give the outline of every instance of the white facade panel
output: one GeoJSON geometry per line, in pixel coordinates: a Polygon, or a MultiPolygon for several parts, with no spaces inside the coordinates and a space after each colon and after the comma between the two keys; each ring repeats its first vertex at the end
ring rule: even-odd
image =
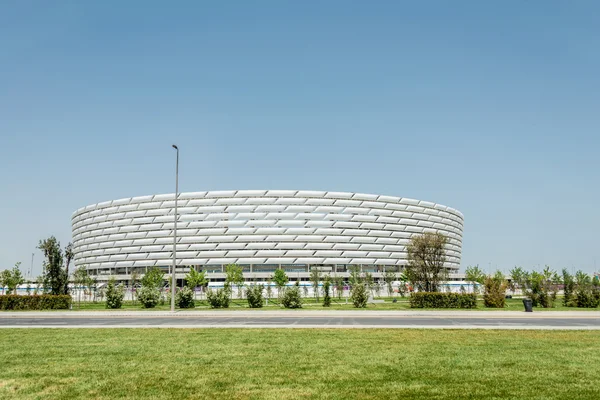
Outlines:
{"type": "MultiPolygon", "coordinates": [[[[449,236],[448,255],[448,267],[456,269],[460,266],[463,220],[463,215],[457,210],[431,202],[405,198],[358,193],[284,190],[243,190],[227,191],[180,193],[178,203],[178,265],[221,265],[234,262],[257,265],[265,264],[348,264],[405,265],[407,260],[406,246],[411,236],[426,232],[439,232],[449,236]]],[[[75,253],[75,265],[94,265],[105,268],[101,263],[142,266],[164,265],[172,255],[174,194],[161,194],[108,201],[78,209],[72,216],[73,242],[75,253]]]]}

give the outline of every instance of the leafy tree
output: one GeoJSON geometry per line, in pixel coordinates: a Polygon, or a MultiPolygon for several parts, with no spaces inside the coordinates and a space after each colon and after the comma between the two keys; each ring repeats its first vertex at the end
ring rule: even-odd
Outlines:
{"type": "Polygon", "coordinates": [[[267,300],[270,300],[272,296],[272,291],[271,278],[268,278],[267,283],[266,292],[267,296],[267,300]]]}
{"type": "MultiPolygon", "coordinates": [[[[2,287],[2,293],[4,296],[5,292],[5,287],[9,286],[12,278],[12,274],[10,270],[3,270],[0,274],[0,283],[2,287]]],[[[9,289],[9,293],[10,295],[10,291],[9,289]]]]}
{"type": "Polygon", "coordinates": [[[350,271],[349,282],[351,290],[354,286],[363,282],[363,279],[361,274],[361,270],[360,266],[356,265],[352,265],[348,267],[350,271]]]}
{"type": "Polygon", "coordinates": [[[17,262],[12,270],[6,270],[2,272],[1,276],[2,282],[2,287],[7,286],[7,294],[17,294],[17,290],[18,286],[24,283],[25,281],[20,270],[20,262],[17,262]]]}
{"type": "Polygon", "coordinates": [[[226,270],[225,289],[229,291],[231,297],[232,285],[235,285],[238,289],[238,297],[242,298],[241,297],[241,292],[243,288],[244,280],[242,267],[236,264],[230,264],[226,266],[226,270]]]}
{"type": "Polygon", "coordinates": [[[137,295],[136,294],[139,287],[140,278],[140,274],[135,270],[131,273],[130,278],[130,285],[132,296],[133,303],[136,304],[137,295]]]}
{"type": "Polygon", "coordinates": [[[342,299],[344,287],[344,280],[342,276],[336,276],[333,281],[338,298],[340,300],[342,299]]]}
{"type": "Polygon", "coordinates": [[[70,263],[74,257],[73,247],[72,243],[68,243],[68,244],[65,248],[64,254],[65,260],[65,272],[68,278],[69,274],[69,267],[70,263]]]}
{"type": "Polygon", "coordinates": [[[470,266],[466,268],[465,272],[466,280],[472,283],[473,289],[473,293],[478,293],[478,288],[477,284],[483,285],[487,277],[477,264],[477,266],[470,266]]]}
{"type": "Polygon", "coordinates": [[[511,277],[510,288],[513,293],[518,289],[524,290],[527,284],[529,277],[529,273],[520,267],[516,267],[509,271],[511,277]]]}
{"type": "Polygon", "coordinates": [[[67,272],[63,265],[63,256],[60,244],[54,236],[49,237],[51,238],[39,241],[38,247],[44,254],[44,290],[50,290],[50,294],[58,295],[61,294],[68,294],[68,277],[67,272]]]}
{"type": "MultiPolygon", "coordinates": [[[[558,292],[558,286],[561,282],[560,277],[547,266],[546,266],[542,272],[534,271],[530,273],[524,271],[520,276],[517,270],[518,284],[525,295],[531,299],[534,307],[540,306],[544,308],[552,308],[558,292]]],[[[514,271],[510,271],[514,280],[515,278],[514,271]]]]}
{"type": "Polygon", "coordinates": [[[577,271],[575,278],[577,286],[576,293],[575,295],[577,307],[588,308],[596,308],[600,303],[600,292],[597,287],[592,280],[590,276],[586,274],[582,271],[577,271]]]}
{"type": "Polygon", "coordinates": [[[278,292],[278,299],[280,299],[283,294],[283,290],[287,284],[289,280],[288,277],[283,269],[276,269],[273,275],[273,280],[277,288],[278,292]]]}
{"type": "Polygon", "coordinates": [[[80,309],[81,303],[81,292],[82,288],[88,283],[89,279],[89,275],[87,269],[83,266],[77,267],[73,275],[73,281],[76,288],[78,288],[78,306],[80,309]]]}
{"type": "Polygon", "coordinates": [[[195,293],[197,286],[202,288],[206,287],[209,283],[204,271],[198,272],[194,266],[190,266],[190,270],[188,274],[187,274],[185,278],[186,284],[194,293],[194,299],[195,297],[195,293]]]}
{"type": "Polygon", "coordinates": [[[153,267],[148,270],[142,278],[141,283],[142,287],[149,287],[159,289],[163,287],[164,281],[164,273],[157,267],[153,267]]]}
{"type": "Polygon", "coordinates": [[[367,272],[365,274],[364,281],[366,285],[368,294],[372,297],[373,295],[372,290],[373,292],[374,282],[373,276],[371,273],[367,272]]]}
{"type": "Polygon", "coordinates": [[[310,275],[310,280],[312,284],[314,292],[314,296],[316,297],[316,301],[319,302],[319,291],[320,275],[320,271],[317,267],[313,267],[311,270],[310,275]]]}
{"type": "Polygon", "coordinates": [[[124,288],[122,284],[117,285],[114,277],[111,277],[108,282],[106,290],[106,308],[111,309],[121,309],[125,292],[124,288]]]}
{"type": "Polygon", "coordinates": [[[41,275],[36,277],[35,284],[34,295],[35,295],[39,294],[40,290],[43,290],[44,280],[43,276],[41,275]]]}
{"type": "Polygon", "coordinates": [[[392,296],[393,290],[393,283],[396,279],[396,273],[392,271],[385,270],[383,276],[386,287],[387,288],[388,296],[392,296]]]}
{"type": "Polygon", "coordinates": [[[398,291],[402,298],[403,297],[404,297],[407,290],[406,284],[408,281],[406,274],[402,273],[400,273],[397,277],[400,284],[398,287],[398,291]]]}
{"type": "Polygon", "coordinates": [[[326,276],[323,283],[323,297],[324,295],[323,306],[328,308],[331,304],[330,288],[331,284],[331,280],[329,276],[326,276]]]}
{"type": "Polygon", "coordinates": [[[429,292],[439,292],[441,288],[441,283],[448,280],[448,271],[444,265],[446,261],[446,254],[445,247],[448,241],[447,237],[439,233],[425,233],[412,237],[407,247],[408,257],[408,263],[406,267],[406,274],[411,284],[420,291],[429,292]]]}

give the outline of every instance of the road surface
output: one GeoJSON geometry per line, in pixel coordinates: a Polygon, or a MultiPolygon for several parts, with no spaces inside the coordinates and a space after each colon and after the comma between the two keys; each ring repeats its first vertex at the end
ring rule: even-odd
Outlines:
{"type": "Polygon", "coordinates": [[[457,329],[555,329],[600,330],[600,312],[541,312],[535,313],[513,312],[442,311],[436,312],[421,312],[319,311],[195,311],[170,313],[166,312],[79,312],[0,312],[0,328],[434,328],[457,329]]]}

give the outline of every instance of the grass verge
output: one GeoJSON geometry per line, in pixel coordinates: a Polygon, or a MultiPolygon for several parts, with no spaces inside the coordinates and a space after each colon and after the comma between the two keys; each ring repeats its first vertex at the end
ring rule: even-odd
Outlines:
{"type": "Polygon", "coordinates": [[[299,398],[324,399],[599,399],[600,391],[595,381],[600,372],[600,335],[596,332],[576,331],[389,330],[381,329],[366,330],[156,329],[42,329],[20,330],[2,329],[0,335],[0,399],[116,399],[295,399],[299,398]]]}

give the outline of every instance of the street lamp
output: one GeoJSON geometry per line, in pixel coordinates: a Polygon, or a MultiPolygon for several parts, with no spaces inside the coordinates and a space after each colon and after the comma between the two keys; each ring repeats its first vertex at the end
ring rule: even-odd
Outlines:
{"type": "Polygon", "coordinates": [[[171,312],[175,312],[175,299],[176,277],[176,254],[177,232],[177,220],[178,216],[177,212],[178,192],[178,172],[179,152],[179,148],[174,144],[171,146],[177,151],[176,162],[175,198],[174,219],[174,228],[173,255],[172,277],[171,292],[171,312]]]}

